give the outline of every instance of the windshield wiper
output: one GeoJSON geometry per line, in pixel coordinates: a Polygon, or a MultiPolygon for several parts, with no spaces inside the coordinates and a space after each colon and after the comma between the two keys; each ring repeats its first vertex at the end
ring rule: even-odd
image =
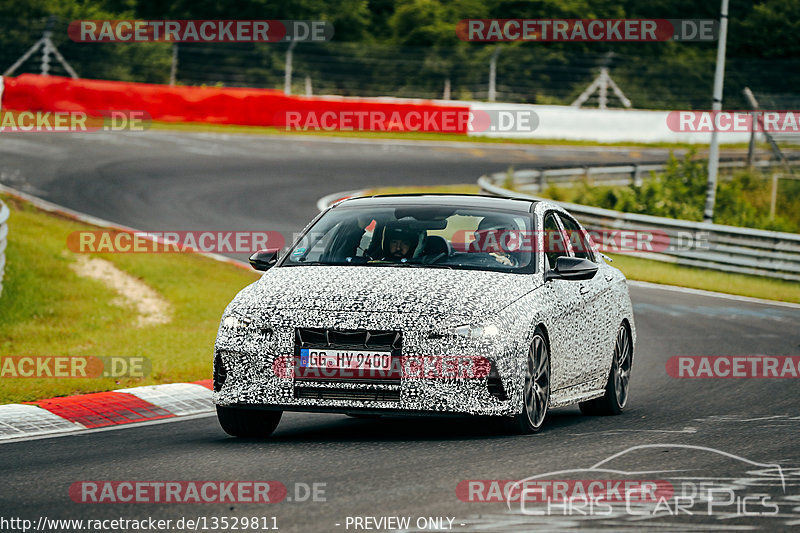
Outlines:
{"type": "MultiPolygon", "coordinates": [[[[326,266],[335,266],[341,263],[333,263],[318,261],[297,261],[295,262],[288,262],[283,266],[321,266],[319,265],[326,266]]],[[[345,264],[347,263],[342,263],[345,264]]]]}
{"type": "Polygon", "coordinates": [[[408,262],[404,263],[394,263],[391,265],[403,267],[420,268],[429,268],[448,269],[452,270],[454,266],[443,264],[435,264],[415,263],[408,262]]]}

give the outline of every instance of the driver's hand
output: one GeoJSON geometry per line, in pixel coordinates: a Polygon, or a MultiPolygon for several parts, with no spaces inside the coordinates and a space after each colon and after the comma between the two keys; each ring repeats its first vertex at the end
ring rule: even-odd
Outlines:
{"type": "Polygon", "coordinates": [[[506,256],[502,254],[498,253],[490,253],[489,255],[493,257],[496,261],[506,266],[513,266],[513,262],[506,256]]]}

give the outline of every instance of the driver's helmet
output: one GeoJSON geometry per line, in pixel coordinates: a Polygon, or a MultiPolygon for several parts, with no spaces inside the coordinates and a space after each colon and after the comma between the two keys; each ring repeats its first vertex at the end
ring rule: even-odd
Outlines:
{"type": "Polygon", "coordinates": [[[406,227],[396,226],[387,226],[384,233],[384,237],[382,245],[384,254],[387,258],[391,257],[390,243],[394,240],[399,240],[408,244],[409,248],[407,253],[402,257],[407,259],[413,257],[415,251],[420,239],[420,234],[413,230],[406,227]]]}

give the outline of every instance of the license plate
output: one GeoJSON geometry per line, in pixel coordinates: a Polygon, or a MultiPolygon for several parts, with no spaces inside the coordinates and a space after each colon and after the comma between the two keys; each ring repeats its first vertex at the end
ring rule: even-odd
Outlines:
{"type": "Polygon", "coordinates": [[[373,370],[388,371],[391,367],[391,352],[364,351],[358,350],[343,350],[303,348],[300,351],[300,368],[309,368],[343,369],[352,370],[373,370]]]}

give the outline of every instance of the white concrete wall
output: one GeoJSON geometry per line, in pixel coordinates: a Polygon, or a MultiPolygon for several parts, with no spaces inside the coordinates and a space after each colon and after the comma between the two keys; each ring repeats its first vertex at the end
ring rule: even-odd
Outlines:
{"type": "MultiPolygon", "coordinates": [[[[567,106],[556,106],[469,102],[472,110],[485,111],[495,117],[498,111],[506,111],[525,114],[535,113],[539,120],[538,127],[533,131],[493,131],[468,133],[474,136],[569,140],[607,142],[639,142],[648,143],[659,142],[696,143],[709,144],[711,133],[687,133],[671,131],[667,125],[668,111],[627,110],[617,109],[602,110],[567,106]]],[[[720,143],[748,143],[750,133],[719,133],[720,143]]]]}

